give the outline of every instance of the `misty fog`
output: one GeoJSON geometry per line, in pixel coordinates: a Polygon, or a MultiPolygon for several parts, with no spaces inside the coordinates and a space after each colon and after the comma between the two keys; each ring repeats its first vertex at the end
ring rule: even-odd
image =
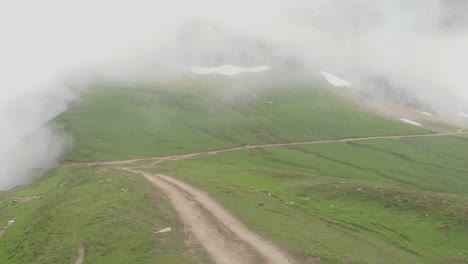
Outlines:
{"type": "Polygon", "coordinates": [[[0,50],[0,146],[0,189],[6,189],[26,182],[57,163],[64,148],[70,143],[60,137],[49,122],[66,109],[95,78],[108,78],[118,80],[147,80],[174,79],[191,74],[194,67],[205,68],[232,65],[239,67],[252,67],[264,65],[288,74],[292,72],[299,73],[304,80],[323,79],[321,72],[334,74],[353,84],[354,89],[385,97],[386,93],[380,90],[389,87],[415,98],[432,111],[448,118],[464,118],[459,113],[468,113],[468,74],[464,73],[468,65],[468,2],[461,0],[401,0],[383,1],[361,0],[300,0],[218,1],[211,0],[189,1],[109,1],[73,1],[44,0],[40,1],[10,1],[0,6],[0,31],[2,35],[0,50]]]}

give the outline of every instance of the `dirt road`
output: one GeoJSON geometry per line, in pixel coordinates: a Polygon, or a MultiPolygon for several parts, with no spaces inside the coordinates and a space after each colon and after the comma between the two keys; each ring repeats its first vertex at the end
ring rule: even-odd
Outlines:
{"type": "Polygon", "coordinates": [[[153,174],[129,168],[124,169],[134,173],[139,173],[159,188],[165,192],[184,223],[199,242],[207,251],[216,263],[238,264],[239,263],[258,263],[258,255],[265,263],[280,264],[295,263],[286,253],[281,251],[278,247],[270,242],[265,240],[250,230],[239,220],[233,215],[225,209],[206,193],[191,186],[172,177],[158,174],[153,174]]]}
{"type": "Polygon", "coordinates": [[[445,133],[426,134],[404,135],[382,136],[359,137],[325,140],[305,141],[281,143],[261,144],[242,146],[216,150],[197,152],[186,154],[165,156],[144,158],[139,158],[116,161],[104,161],[82,162],[64,162],[58,165],[58,167],[75,167],[101,165],[123,165],[130,164],[141,161],[153,161],[152,166],[154,166],[166,161],[171,161],[188,159],[199,156],[209,156],[234,151],[249,149],[269,148],[276,147],[281,147],[303,145],[323,144],[344,142],[363,141],[371,140],[388,139],[422,138],[429,137],[455,136],[457,135],[468,134],[468,132],[458,131],[457,132],[445,133]]]}
{"type": "MultiPolygon", "coordinates": [[[[166,193],[185,226],[206,250],[216,263],[230,264],[245,263],[258,263],[262,260],[264,263],[281,264],[295,263],[292,258],[272,243],[262,238],[249,229],[238,219],[207,194],[202,191],[172,177],[159,174],[153,174],[142,171],[135,168],[119,168],[134,173],[141,174],[148,180],[166,193]]],[[[210,151],[197,152],[188,154],[126,160],[105,162],[76,162],[62,163],[59,167],[72,167],[102,165],[130,165],[140,161],[153,161],[150,166],[156,166],[163,162],[189,159],[194,157],[209,156],[227,152],[249,149],[319,144],[386,139],[395,139],[452,136],[467,133],[461,131],[452,133],[386,136],[361,137],[327,140],[265,144],[242,146],[210,151]]],[[[79,256],[84,255],[84,250],[79,252],[79,256]]],[[[77,261],[83,258],[79,257],[77,261]]]]}
{"type": "Polygon", "coordinates": [[[0,238],[2,238],[5,233],[7,229],[7,226],[5,226],[1,229],[0,230],[0,238]]]}
{"type": "Polygon", "coordinates": [[[78,256],[76,260],[75,259],[75,264],[83,264],[84,262],[85,253],[85,249],[83,245],[81,243],[78,248],[78,256]]]}

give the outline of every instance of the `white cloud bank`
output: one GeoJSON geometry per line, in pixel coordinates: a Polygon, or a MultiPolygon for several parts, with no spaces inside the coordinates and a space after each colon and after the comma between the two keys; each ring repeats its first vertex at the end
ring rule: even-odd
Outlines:
{"type": "Polygon", "coordinates": [[[247,67],[240,67],[232,65],[220,65],[222,66],[214,67],[195,67],[191,69],[192,72],[196,74],[214,74],[212,73],[219,74],[229,76],[237,75],[241,73],[253,73],[262,72],[270,70],[270,67],[265,65],[261,66],[247,67]]]}
{"type": "MultiPolygon", "coordinates": [[[[89,0],[73,1],[53,0],[31,1],[3,1],[0,10],[0,31],[2,35],[0,52],[0,189],[8,188],[28,180],[56,161],[61,152],[62,142],[46,123],[67,108],[67,103],[76,98],[77,92],[71,89],[96,76],[119,78],[159,78],[183,74],[195,65],[268,65],[275,69],[293,65],[302,73],[304,78],[309,80],[320,73],[321,69],[326,69],[347,80],[340,85],[352,83],[354,88],[373,88],[383,83],[409,92],[428,105],[437,113],[450,113],[467,112],[468,90],[468,76],[465,71],[468,66],[468,2],[441,0],[404,0],[382,1],[356,0],[287,0],[230,1],[201,0],[197,1],[127,0],[89,0]]],[[[212,70],[218,73],[240,72],[233,66],[212,70]]]]}

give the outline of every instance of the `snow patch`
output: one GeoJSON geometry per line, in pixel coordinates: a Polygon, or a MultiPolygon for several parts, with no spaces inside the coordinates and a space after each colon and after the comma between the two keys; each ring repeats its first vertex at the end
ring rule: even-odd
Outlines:
{"type": "Polygon", "coordinates": [[[421,111],[420,113],[427,116],[432,116],[432,114],[427,112],[421,111]]]}
{"type": "Polygon", "coordinates": [[[373,102],[374,106],[380,107],[384,107],[384,104],[383,104],[379,102],[373,102]]]}
{"type": "Polygon", "coordinates": [[[461,112],[459,112],[458,115],[460,116],[468,119],[468,114],[461,112]]]}
{"type": "Polygon", "coordinates": [[[345,87],[351,87],[351,83],[331,74],[330,74],[326,72],[321,72],[329,83],[336,87],[344,88],[345,87]]]}
{"type": "Polygon", "coordinates": [[[160,230],[154,233],[156,233],[156,234],[160,233],[164,233],[172,231],[173,230],[169,227],[167,227],[165,228],[160,230]]]}
{"type": "Polygon", "coordinates": [[[191,69],[192,72],[196,74],[214,74],[212,73],[219,74],[229,76],[237,75],[238,74],[247,72],[252,73],[257,72],[261,72],[266,71],[271,69],[271,67],[265,65],[250,67],[242,67],[231,65],[220,65],[222,66],[214,67],[195,67],[191,69]]]}
{"type": "Polygon", "coordinates": [[[403,118],[400,118],[400,120],[406,123],[411,124],[417,126],[421,126],[423,125],[415,121],[403,118]]]}

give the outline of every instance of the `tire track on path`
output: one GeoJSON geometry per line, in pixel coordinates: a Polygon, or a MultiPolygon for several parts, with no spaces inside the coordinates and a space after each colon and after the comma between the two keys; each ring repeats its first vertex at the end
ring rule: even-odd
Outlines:
{"type": "MultiPolygon", "coordinates": [[[[296,263],[293,259],[274,244],[262,238],[254,232],[250,230],[238,219],[206,193],[173,177],[141,171],[136,168],[121,168],[120,169],[143,175],[146,179],[166,193],[185,226],[187,227],[216,263],[230,264],[245,263],[257,263],[260,256],[265,263],[282,264],[296,263]]],[[[360,137],[337,139],[293,142],[249,145],[209,151],[196,152],[187,154],[145,158],[139,158],[117,161],[71,162],[62,163],[57,167],[76,167],[100,165],[131,165],[140,161],[152,161],[151,165],[146,167],[156,166],[163,162],[189,159],[201,156],[210,156],[228,152],[241,150],[291,146],[333,143],[387,139],[397,139],[454,136],[468,133],[461,131],[449,133],[383,136],[360,137]]],[[[78,255],[82,255],[81,250],[78,255]]],[[[79,257],[77,261],[83,258],[79,257]]]]}
{"type": "Polygon", "coordinates": [[[81,162],[63,162],[56,167],[76,167],[100,165],[121,165],[132,164],[141,161],[153,161],[152,166],[154,166],[166,161],[184,160],[199,156],[209,156],[229,152],[250,149],[281,147],[303,145],[338,143],[342,143],[358,141],[378,140],[385,139],[397,139],[416,138],[437,137],[452,136],[468,134],[468,132],[460,131],[455,132],[446,133],[424,134],[403,135],[383,136],[356,137],[339,139],[291,142],[281,143],[260,144],[234,147],[216,150],[196,152],[192,153],[176,155],[142,158],[137,158],[125,160],[113,161],[103,161],[81,162]]]}
{"type": "Polygon", "coordinates": [[[261,256],[265,263],[278,264],[282,264],[295,263],[292,258],[282,251],[274,244],[264,239],[249,229],[238,219],[206,193],[196,188],[174,178],[169,176],[158,174],[153,174],[129,168],[123,168],[124,170],[142,175],[152,183],[165,192],[181,218],[184,224],[206,250],[216,263],[236,264],[241,263],[258,263],[255,259],[255,255],[261,256]],[[257,254],[249,253],[253,251],[257,254]]]}

